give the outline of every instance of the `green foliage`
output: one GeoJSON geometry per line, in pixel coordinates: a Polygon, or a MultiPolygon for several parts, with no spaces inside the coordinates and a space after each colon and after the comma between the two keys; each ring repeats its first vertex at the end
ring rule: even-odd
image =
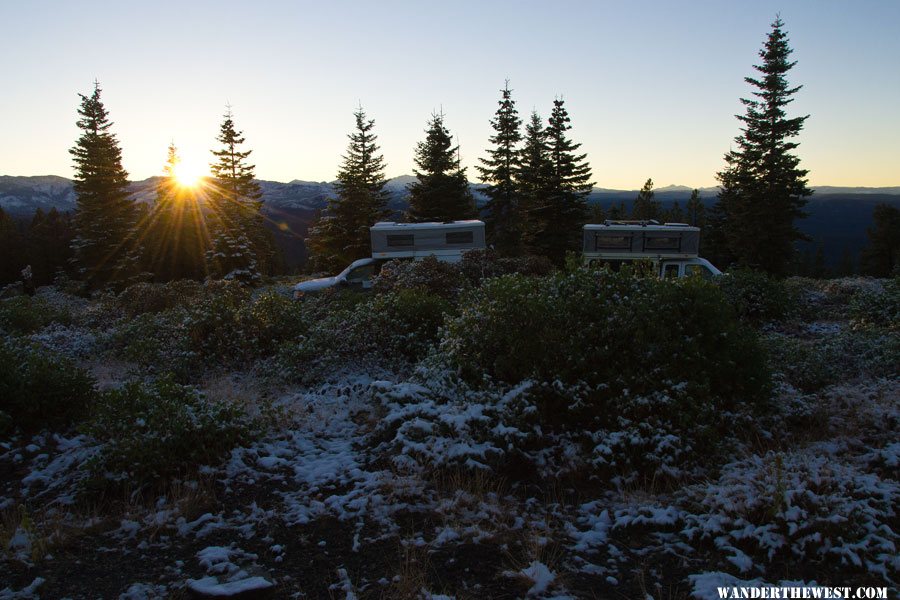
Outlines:
{"type": "Polygon", "coordinates": [[[275,259],[275,254],[271,234],[265,229],[260,200],[262,194],[254,175],[255,166],[247,163],[252,150],[240,150],[245,140],[242,132],[235,129],[230,108],[225,114],[217,141],[221,144],[221,148],[212,152],[217,160],[210,166],[215,182],[208,200],[214,211],[212,243],[212,248],[207,257],[211,272],[217,276],[247,284],[258,284],[263,274],[271,274],[275,259]]]}
{"type": "Polygon", "coordinates": [[[296,343],[285,345],[280,352],[278,361],[282,368],[296,378],[306,380],[315,380],[333,371],[336,366],[364,363],[387,367],[403,367],[422,358],[435,343],[446,314],[453,312],[453,305],[447,300],[421,286],[405,287],[402,278],[399,284],[389,291],[355,302],[345,300],[327,307],[319,306],[320,317],[311,321],[306,335],[296,343]]]}
{"type": "Polygon", "coordinates": [[[480,174],[481,181],[487,185],[482,191],[488,198],[484,211],[488,240],[501,254],[508,255],[519,254],[521,240],[519,196],[515,178],[515,174],[519,167],[519,152],[516,147],[521,139],[521,122],[507,83],[501,92],[502,96],[495,118],[490,121],[495,133],[488,140],[494,147],[488,150],[488,158],[479,159],[482,164],[476,167],[480,174]]]}
{"type": "Polygon", "coordinates": [[[126,358],[158,371],[171,371],[186,380],[208,366],[242,365],[255,359],[273,355],[281,342],[297,338],[306,330],[305,306],[275,292],[265,292],[254,298],[236,282],[216,281],[199,285],[185,282],[145,285],[132,288],[125,296],[140,295],[143,289],[146,302],[139,303],[134,311],[137,316],[124,322],[115,332],[113,342],[126,358]]]}
{"type": "Polygon", "coordinates": [[[860,257],[860,269],[861,273],[878,277],[888,277],[900,275],[900,209],[882,202],[873,209],[873,227],[868,230],[869,243],[863,250],[860,257]]]}
{"type": "Polygon", "coordinates": [[[72,320],[70,313],[64,309],[54,305],[41,298],[26,296],[17,296],[4,300],[0,300],[0,329],[12,334],[23,335],[32,333],[54,322],[58,323],[67,324],[72,320]]]}
{"type": "Polygon", "coordinates": [[[772,29],[760,54],[762,64],[754,67],[759,73],[760,79],[749,77],[744,80],[757,89],[753,93],[756,99],[742,99],[747,114],[737,116],[743,125],[742,132],[735,140],[737,148],[725,154],[726,168],[716,175],[721,185],[713,221],[715,226],[709,240],[720,246],[713,254],[715,259],[730,253],[741,265],[783,275],[790,266],[794,242],[805,238],[793,224],[805,214],[802,210],[812,192],[807,186],[806,170],[799,168],[800,159],[792,152],[799,146],[790,140],[800,134],[807,116],[787,119],[785,109],[800,87],[790,88],[786,76],[795,63],[789,60],[791,51],[780,17],[772,25],[772,29]]]}
{"type": "Polygon", "coordinates": [[[229,293],[230,284],[210,283],[205,284],[190,280],[180,280],[168,283],[139,283],[128,287],[118,295],[117,302],[126,316],[131,317],[147,313],[158,313],[179,306],[184,307],[204,295],[216,293],[229,293]]]}
{"type": "Polygon", "coordinates": [[[882,286],[862,290],[853,296],[850,302],[850,315],[855,324],[867,326],[881,327],[896,331],[900,329],[900,276],[884,281],[882,286]]]}
{"type": "Polygon", "coordinates": [[[390,193],[385,190],[384,159],[376,142],[377,138],[372,132],[375,122],[368,119],[360,107],[354,114],[357,128],[348,136],[350,141],[335,183],[337,198],[329,200],[327,207],[311,226],[306,244],[312,254],[311,258],[317,269],[340,269],[353,261],[370,255],[370,227],[390,214],[386,207],[390,193]]]}
{"type": "Polygon", "coordinates": [[[485,279],[515,273],[532,276],[547,275],[553,270],[553,265],[546,257],[530,255],[519,257],[499,257],[492,249],[470,251],[464,254],[460,267],[465,277],[474,285],[479,285],[485,279]]]}
{"type": "Polygon", "coordinates": [[[800,339],[776,333],[769,333],[762,338],[768,354],[772,370],[790,384],[804,392],[814,392],[834,384],[843,383],[864,377],[877,378],[895,378],[900,376],[900,365],[895,358],[900,355],[900,338],[897,334],[870,329],[857,330],[845,330],[835,335],[830,335],[820,338],[800,339]]]}
{"type": "Polygon", "coordinates": [[[110,131],[112,124],[100,97],[101,89],[96,81],[91,97],[80,94],[81,103],[77,125],[82,132],[71,152],[75,166],[74,188],[77,198],[75,221],[76,236],[71,244],[80,274],[92,288],[125,281],[135,275],[138,267],[134,241],[134,230],[137,220],[137,210],[128,190],[128,174],[121,165],[122,152],[115,135],[110,131]]]}
{"type": "Polygon", "coordinates": [[[798,299],[790,286],[786,285],[784,281],[770,276],[763,272],[746,269],[738,269],[729,272],[723,277],[717,279],[718,284],[728,302],[735,310],[741,319],[753,323],[762,323],[782,320],[792,315],[798,303],[798,299]]]}
{"type": "Polygon", "coordinates": [[[659,220],[662,214],[661,202],[654,200],[653,182],[652,179],[648,179],[640,191],[633,205],[631,218],[637,220],[659,220]]]}
{"type": "Polygon", "coordinates": [[[70,361],[41,348],[11,339],[0,339],[0,412],[6,413],[11,419],[13,425],[29,431],[45,428],[53,429],[67,426],[82,416],[94,397],[94,381],[85,371],[77,367],[70,361]]]}
{"type": "MultiPolygon", "coordinates": [[[[628,273],[592,272],[583,268],[536,278],[513,275],[487,280],[463,299],[459,316],[448,321],[441,348],[466,379],[475,383],[485,375],[512,385],[527,379],[549,384],[543,415],[548,422],[579,423],[627,416],[621,409],[636,398],[664,394],[671,405],[666,412],[687,428],[695,418],[717,419],[713,412],[737,411],[744,403],[761,405],[768,397],[768,374],[761,349],[752,331],[740,325],[718,288],[694,277],[674,282],[635,277],[628,273]],[[580,402],[553,391],[554,381],[564,385],[586,385],[590,391],[580,402]]],[[[642,413],[641,402],[635,402],[634,410],[642,413]]],[[[693,425],[702,428],[703,419],[693,425]]]]}
{"type": "Polygon", "coordinates": [[[404,289],[413,289],[420,288],[430,294],[447,299],[456,299],[466,283],[463,273],[459,265],[440,261],[435,256],[428,256],[419,261],[412,260],[400,261],[390,261],[384,265],[373,283],[373,288],[376,292],[381,293],[404,289]]]}
{"type": "Polygon", "coordinates": [[[569,139],[567,132],[571,129],[570,118],[562,100],[557,99],[545,130],[535,129],[533,122],[526,130],[526,159],[529,163],[523,167],[519,177],[533,179],[525,185],[529,189],[536,186],[527,202],[528,222],[526,229],[526,245],[533,253],[546,256],[557,264],[562,264],[566,252],[579,249],[580,229],[586,217],[586,197],[592,188],[590,167],[584,154],[575,154],[580,146],[569,139]],[[543,142],[543,153],[531,148],[537,137],[543,142]]]}
{"type": "Polygon", "coordinates": [[[90,490],[103,492],[123,488],[159,488],[172,479],[194,473],[198,467],[221,460],[233,447],[252,439],[256,426],[239,407],[210,401],[194,389],[177,384],[165,377],[150,383],[131,382],[121,388],[103,392],[98,398],[84,431],[102,443],[99,454],[88,463],[93,476],[88,484],[90,490]]]}
{"type": "Polygon", "coordinates": [[[442,222],[473,218],[477,215],[474,199],[469,190],[466,169],[461,166],[459,159],[459,148],[452,145],[452,136],[444,124],[444,114],[433,114],[428,124],[425,141],[417,144],[415,153],[416,175],[417,181],[409,185],[409,201],[408,219],[415,222],[437,221],[442,222]]]}

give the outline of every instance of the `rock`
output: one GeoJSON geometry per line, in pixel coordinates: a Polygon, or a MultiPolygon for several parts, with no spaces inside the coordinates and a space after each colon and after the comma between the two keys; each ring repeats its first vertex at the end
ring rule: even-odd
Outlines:
{"type": "Polygon", "coordinates": [[[0,299],[4,299],[24,295],[25,292],[23,282],[17,281],[18,282],[11,283],[0,289],[0,299]]]}

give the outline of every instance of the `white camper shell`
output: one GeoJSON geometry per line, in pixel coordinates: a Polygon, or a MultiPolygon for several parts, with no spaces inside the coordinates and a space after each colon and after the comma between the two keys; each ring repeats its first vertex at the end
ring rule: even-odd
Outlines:
{"type": "Polygon", "coordinates": [[[485,248],[485,224],[478,220],[468,220],[443,223],[409,223],[379,222],[370,228],[372,251],[372,257],[382,259],[407,258],[420,258],[432,255],[448,262],[460,262],[465,251],[485,248]]]}
{"type": "Polygon", "coordinates": [[[385,262],[395,259],[409,259],[418,260],[431,255],[444,262],[460,262],[466,251],[486,248],[484,222],[477,220],[417,223],[378,222],[370,228],[372,254],[371,258],[358,259],[336,276],[305,281],[294,286],[294,298],[299,299],[305,295],[336,287],[348,287],[358,289],[371,289],[374,278],[385,262]]]}
{"type": "Polygon", "coordinates": [[[699,256],[700,228],[681,223],[659,223],[655,221],[606,221],[601,224],[586,224],[583,229],[583,256],[587,264],[608,264],[615,267],[626,261],[651,261],[659,270],[660,277],[668,278],[695,275],[710,277],[721,275],[721,271],[699,256]]]}

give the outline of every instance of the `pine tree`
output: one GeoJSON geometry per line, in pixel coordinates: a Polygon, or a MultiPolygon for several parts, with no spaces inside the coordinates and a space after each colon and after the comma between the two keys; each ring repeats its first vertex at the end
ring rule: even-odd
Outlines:
{"type": "Polygon", "coordinates": [[[705,208],[701,200],[699,189],[694,189],[691,194],[686,206],[686,212],[685,216],[688,224],[703,229],[706,221],[705,208]]]}
{"type": "Polygon", "coordinates": [[[653,190],[654,185],[652,179],[648,179],[640,191],[632,207],[632,211],[631,218],[635,220],[657,220],[661,218],[661,206],[659,202],[654,200],[655,194],[653,190]]]}
{"type": "Polygon", "coordinates": [[[232,112],[229,107],[225,114],[217,139],[222,149],[211,152],[218,160],[210,165],[215,185],[209,197],[214,209],[216,222],[213,226],[212,249],[208,254],[211,272],[226,279],[234,279],[246,283],[258,283],[263,273],[268,273],[274,259],[274,252],[271,235],[266,229],[261,211],[261,189],[254,179],[255,166],[245,162],[253,150],[239,150],[245,139],[242,132],[235,129],[232,112]]]}
{"type": "Polygon", "coordinates": [[[449,130],[444,125],[444,113],[432,114],[427,128],[425,141],[417,143],[415,159],[417,167],[414,171],[418,181],[409,184],[409,209],[407,215],[409,220],[415,222],[438,221],[449,221],[475,218],[477,214],[473,197],[469,189],[465,168],[461,167],[458,146],[454,147],[449,130]]]}
{"type": "Polygon", "coordinates": [[[760,54],[762,65],[754,65],[761,78],[746,77],[745,81],[756,88],[755,99],[742,99],[747,114],[736,117],[743,123],[742,134],[735,139],[738,148],[725,154],[726,168],[716,175],[722,187],[717,202],[718,223],[727,250],[739,263],[775,274],[785,274],[790,263],[794,242],[805,238],[794,225],[795,220],[804,217],[803,208],[812,192],[807,186],[807,170],[799,169],[799,158],[792,153],[799,145],[789,140],[799,134],[808,116],[787,119],[785,109],[801,86],[790,88],[785,75],[797,63],[788,61],[791,52],[781,19],[777,18],[760,54]]]}
{"type": "Polygon", "coordinates": [[[546,144],[546,137],[541,117],[534,110],[525,129],[524,144],[519,153],[518,167],[515,173],[515,182],[519,200],[519,213],[523,244],[529,253],[541,252],[538,243],[540,224],[536,209],[546,204],[548,182],[550,165],[546,144]]]}
{"type": "Polygon", "coordinates": [[[666,222],[680,223],[684,223],[684,212],[681,207],[679,202],[676,200],[673,204],[672,208],[665,212],[663,217],[666,222]]]}
{"type": "Polygon", "coordinates": [[[345,266],[354,260],[370,255],[371,251],[369,227],[390,215],[387,205],[390,194],[385,188],[385,162],[376,143],[378,137],[372,132],[375,120],[367,119],[361,106],[355,113],[356,128],[348,137],[350,141],[335,183],[336,198],[329,200],[325,211],[319,214],[310,227],[307,246],[310,250],[315,268],[328,270],[345,266]]]}
{"type": "Polygon", "coordinates": [[[888,277],[900,274],[900,209],[884,203],[876,205],[873,211],[873,226],[867,230],[869,240],[868,244],[862,251],[860,257],[860,273],[877,277],[888,277]]]}
{"type": "Polygon", "coordinates": [[[495,134],[490,137],[489,142],[495,146],[488,150],[488,158],[480,159],[482,166],[477,166],[481,181],[488,185],[483,191],[488,200],[484,208],[488,240],[501,255],[514,255],[520,253],[521,241],[520,221],[518,217],[519,201],[515,175],[519,167],[519,153],[516,147],[522,138],[520,131],[522,121],[519,117],[507,81],[495,116],[490,122],[495,134]]]}
{"type": "Polygon", "coordinates": [[[134,203],[129,198],[127,173],[121,164],[121,150],[115,135],[110,130],[113,125],[101,100],[101,88],[96,81],[91,96],[80,95],[81,103],[77,125],[82,132],[74,147],[70,149],[75,165],[74,189],[77,197],[75,220],[76,235],[72,243],[78,273],[91,289],[110,284],[122,284],[137,273],[137,251],[134,246],[137,211],[134,203]]]}
{"type": "Polygon", "coordinates": [[[548,163],[545,191],[538,200],[538,204],[530,209],[530,217],[534,224],[531,234],[533,245],[554,262],[561,265],[567,252],[580,249],[581,229],[586,217],[586,197],[592,188],[590,167],[584,154],[574,154],[580,146],[568,139],[566,132],[571,129],[570,120],[562,99],[557,99],[544,133],[548,163]]]}
{"type": "Polygon", "coordinates": [[[36,213],[29,226],[27,234],[28,262],[32,267],[34,281],[37,286],[51,284],[58,272],[65,270],[70,261],[72,254],[70,246],[74,233],[71,216],[67,213],[60,213],[55,207],[45,214],[40,208],[36,213]]]}
{"type": "Polygon", "coordinates": [[[27,258],[24,251],[23,236],[15,220],[0,207],[0,286],[17,281],[21,278],[20,273],[26,264],[27,258]]]}

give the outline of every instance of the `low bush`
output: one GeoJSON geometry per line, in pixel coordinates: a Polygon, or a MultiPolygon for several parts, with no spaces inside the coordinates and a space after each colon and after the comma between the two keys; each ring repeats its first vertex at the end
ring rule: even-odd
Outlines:
{"type": "Polygon", "coordinates": [[[799,301],[792,292],[793,288],[789,286],[783,281],[770,276],[762,272],[745,269],[738,269],[727,273],[724,277],[716,279],[728,303],[735,309],[742,320],[757,324],[784,320],[792,316],[799,301]]]}
{"type": "Polygon", "coordinates": [[[12,425],[27,431],[33,431],[45,428],[52,429],[65,427],[82,417],[95,396],[95,383],[88,373],[77,367],[70,361],[40,347],[31,345],[20,340],[0,339],[0,411],[7,414],[12,425]]]}
{"type": "Polygon", "coordinates": [[[400,260],[390,261],[384,265],[373,283],[373,289],[378,293],[421,288],[433,295],[448,299],[455,299],[462,290],[466,282],[461,269],[459,265],[440,261],[434,256],[428,256],[419,261],[411,260],[400,260]]]}
{"type": "Polygon", "coordinates": [[[177,384],[168,376],[152,382],[131,382],[119,389],[105,391],[99,396],[84,431],[101,443],[99,452],[88,465],[92,475],[87,484],[90,492],[104,492],[125,488],[159,488],[172,479],[192,474],[201,466],[219,461],[234,447],[249,440],[255,435],[258,425],[248,418],[239,407],[209,401],[195,389],[177,384]]]}
{"type": "Polygon", "coordinates": [[[341,302],[324,309],[321,305],[315,308],[321,318],[311,320],[307,333],[294,343],[285,344],[280,352],[278,362],[283,370],[302,380],[316,379],[333,368],[352,363],[378,364],[386,367],[407,365],[423,357],[435,343],[446,314],[453,312],[453,303],[420,287],[407,289],[401,288],[359,301],[341,302]]]}
{"type": "Polygon", "coordinates": [[[857,330],[845,330],[835,335],[820,338],[800,339],[776,333],[767,334],[762,338],[773,371],[793,386],[805,392],[813,392],[833,384],[849,381],[864,377],[879,378],[895,378],[900,376],[900,363],[896,360],[900,353],[900,337],[896,333],[867,329],[857,330]]]}
{"type": "Polygon", "coordinates": [[[117,301],[127,316],[131,317],[147,313],[158,313],[179,306],[185,306],[198,297],[212,293],[229,293],[231,285],[224,282],[212,282],[205,284],[191,280],[182,280],[166,283],[139,283],[131,286],[122,291],[117,297],[117,301]]]}
{"type": "Polygon", "coordinates": [[[299,303],[274,292],[266,292],[253,299],[245,289],[234,283],[204,284],[200,293],[188,303],[179,303],[158,312],[146,311],[121,324],[113,336],[116,346],[121,349],[125,358],[162,372],[173,372],[182,380],[189,378],[191,373],[211,362],[222,366],[243,364],[253,360],[274,354],[282,342],[298,338],[306,329],[306,303],[299,303]]]}
{"type": "Polygon", "coordinates": [[[69,324],[72,320],[69,312],[54,305],[41,298],[26,296],[18,296],[0,301],[0,331],[4,330],[9,333],[17,335],[26,335],[34,332],[52,323],[69,324]]]}
{"type": "Polygon", "coordinates": [[[471,284],[478,285],[485,279],[498,276],[518,273],[523,275],[536,276],[548,275],[553,269],[553,265],[548,258],[541,256],[503,257],[498,256],[495,251],[489,249],[469,251],[465,253],[460,265],[463,274],[471,284]]]}
{"type": "Polygon", "coordinates": [[[861,326],[881,327],[892,330],[900,330],[900,276],[885,281],[879,286],[875,286],[864,289],[853,296],[850,302],[850,315],[854,323],[861,326]]]}
{"type": "Polygon", "coordinates": [[[730,438],[749,415],[766,408],[771,389],[764,353],[753,331],[739,323],[719,288],[697,278],[674,281],[635,277],[627,271],[616,273],[579,268],[537,279],[515,275],[488,280],[462,299],[460,315],[448,321],[440,348],[467,381],[477,385],[485,376],[512,386],[524,381],[538,382],[529,395],[542,423],[551,431],[582,430],[599,433],[595,445],[605,444],[617,458],[616,470],[631,468],[650,447],[664,444],[666,435],[683,438],[684,453],[699,459],[724,438],[730,438]],[[617,432],[635,432],[648,423],[661,438],[648,435],[625,454],[613,443],[617,432]]]}

